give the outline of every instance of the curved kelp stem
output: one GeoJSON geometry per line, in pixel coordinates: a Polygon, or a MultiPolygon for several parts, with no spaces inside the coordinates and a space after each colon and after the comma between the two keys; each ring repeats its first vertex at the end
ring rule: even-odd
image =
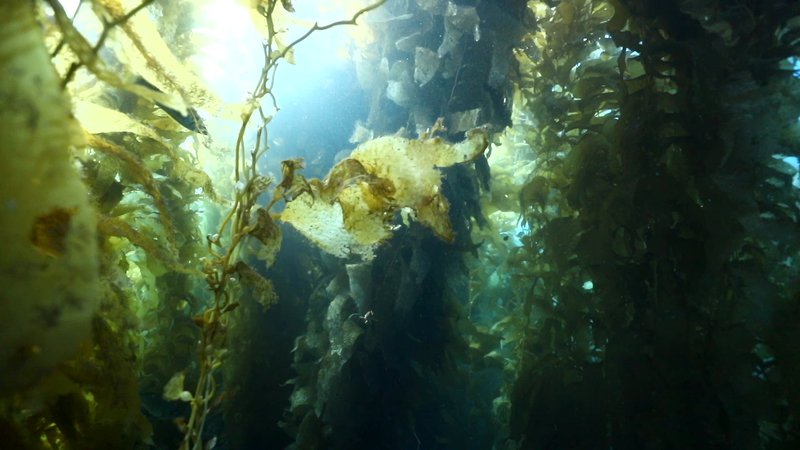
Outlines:
{"type": "Polygon", "coordinates": [[[234,180],[235,184],[233,205],[222,221],[217,233],[207,237],[210,258],[206,262],[204,269],[208,286],[214,295],[213,305],[195,319],[202,329],[200,348],[198,380],[191,403],[192,411],[184,432],[181,450],[200,449],[203,445],[203,428],[212,403],[215,399],[219,383],[216,377],[217,370],[222,367],[227,352],[226,344],[230,313],[239,306],[234,292],[236,280],[258,292],[262,304],[267,306],[276,300],[271,283],[240,259],[241,247],[248,237],[255,238],[262,245],[262,253],[267,254],[267,265],[271,264],[281,241],[280,230],[269,214],[271,207],[282,198],[288,198],[307,187],[307,182],[294,170],[303,167],[299,161],[285,161],[283,165],[283,179],[276,187],[274,196],[266,208],[256,206],[259,199],[272,185],[273,180],[258,174],[257,163],[268,151],[267,126],[272,118],[264,112],[261,103],[268,95],[274,105],[278,104],[272,92],[276,69],[281,61],[288,57],[293,49],[314,32],[342,25],[354,25],[360,16],[381,6],[386,0],[381,0],[356,12],[350,19],[323,25],[315,24],[302,36],[285,47],[279,44],[276,38],[279,33],[273,22],[273,15],[279,4],[289,12],[292,6],[286,1],[270,0],[262,3],[258,10],[266,22],[268,34],[263,45],[264,62],[261,74],[242,114],[242,120],[235,146],[234,180]],[[257,138],[253,150],[248,150],[244,140],[255,112],[261,120],[257,127],[257,138]]]}

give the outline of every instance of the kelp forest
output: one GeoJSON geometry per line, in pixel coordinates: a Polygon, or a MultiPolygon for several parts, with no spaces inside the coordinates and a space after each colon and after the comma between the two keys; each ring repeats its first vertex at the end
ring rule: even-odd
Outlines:
{"type": "Polygon", "coordinates": [[[258,449],[333,450],[790,450],[800,448],[800,113],[800,2],[786,0],[74,0],[3,0],[0,11],[0,447],[18,450],[254,450],[258,449]]]}

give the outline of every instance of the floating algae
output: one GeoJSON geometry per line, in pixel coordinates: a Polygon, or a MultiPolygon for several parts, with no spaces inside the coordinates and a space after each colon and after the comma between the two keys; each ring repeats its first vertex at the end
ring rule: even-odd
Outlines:
{"type": "Polygon", "coordinates": [[[472,161],[482,155],[489,143],[485,130],[476,129],[468,133],[467,139],[457,144],[450,144],[439,138],[408,139],[396,136],[387,136],[365,142],[355,149],[349,157],[335,165],[325,180],[314,184],[315,190],[301,195],[288,204],[280,219],[292,225],[318,246],[334,256],[343,257],[355,255],[371,259],[377,246],[392,235],[392,227],[398,213],[414,217],[444,241],[452,241],[454,237],[449,217],[449,204],[442,191],[442,174],[439,169],[472,161]]]}

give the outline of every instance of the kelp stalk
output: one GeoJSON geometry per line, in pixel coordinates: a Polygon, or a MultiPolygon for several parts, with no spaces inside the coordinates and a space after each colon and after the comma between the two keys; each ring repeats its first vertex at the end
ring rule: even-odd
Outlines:
{"type": "MultiPolygon", "coordinates": [[[[381,6],[387,0],[381,0],[358,11],[349,19],[322,25],[315,24],[302,36],[285,47],[279,48],[276,38],[279,32],[273,24],[273,14],[279,3],[288,11],[293,11],[288,1],[268,0],[260,4],[258,9],[267,24],[268,35],[263,46],[264,63],[262,71],[245,109],[242,114],[242,121],[235,146],[234,178],[236,185],[233,206],[223,220],[217,233],[208,237],[208,248],[211,255],[204,268],[208,285],[214,296],[213,305],[197,318],[197,323],[203,328],[200,346],[200,370],[194,395],[191,402],[192,412],[185,429],[181,450],[200,449],[203,445],[203,429],[209,410],[209,404],[214,400],[217,388],[215,373],[221,366],[225,356],[229,313],[238,307],[238,302],[234,300],[232,280],[236,275],[244,282],[255,273],[239,257],[242,242],[250,234],[267,246],[280,245],[280,231],[271,220],[268,209],[287,193],[286,183],[281,183],[275,191],[276,198],[269,202],[267,209],[260,208],[253,210],[259,198],[270,186],[271,181],[257,173],[258,162],[266,153],[269,147],[261,142],[267,142],[267,126],[272,117],[265,115],[260,105],[264,97],[268,95],[276,103],[272,93],[275,72],[280,61],[287,57],[291,50],[314,32],[342,25],[354,25],[360,16],[381,6]],[[244,140],[253,115],[257,110],[260,117],[255,148],[248,152],[244,140]]],[[[295,179],[294,169],[283,178],[295,179]]],[[[266,279],[263,286],[272,286],[266,279]]]]}
{"type": "Polygon", "coordinates": [[[0,98],[4,107],[0,110],[0,154],[4,158],[0,168],[0,220],[2,224],[4,247],[0,255],[0,371],[0,395],[32,385],[56,365],[73,355],[78,345],[88,337],[98,295],[98,261],[94,213],[88,201],[87,191],[71,160],[69,147],[81,144],[79,128],[70,111],[70,103],[60,85],[60,80],[50,61],[40,26],[35,19],[35,9],[28,1],[12,0],[0,4],[0,98]]]}

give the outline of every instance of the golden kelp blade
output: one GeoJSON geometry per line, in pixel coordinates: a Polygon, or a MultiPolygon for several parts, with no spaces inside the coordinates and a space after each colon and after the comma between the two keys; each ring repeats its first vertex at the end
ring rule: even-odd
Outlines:
{"type": "Polygon", "coordinates": [[[315,244],[327,252],[339,257],[357,255],[370,260],[374,255],[374,251],[381,242],[391,236],[391,223],[396,213],[402,211],[404,215],[414,217],[446,242],[455,239],[448,215],[449,204],[441,191],[442,175],[438,168],[471,161],[483,153],[489,143],[484,130],[473,130],[465,141],[457,144],[450,144],[439,138],[413,140],[395,136],[386,136],[366,142],[353,151],[350,158],[343,160],[333,168],[323,184],[315,183],[316,189],[313,196],[307,192],[289,203],[280,219],[292,225],[315,244]]]}
{"type": "MultiPolygon", "coordinates": [[[[124,35],[118,36],[122,43],[117,54],[132,71],[165,92],[179,95],[184,103],[191,99],[192,105],[216,112],[221,106],[216,96],[207,89],[199,78],[189,70],[175,55],[161,36],[152,19],[146,14],[137,14],[121,25],[124,35]]],[[[121,0],[103,0],[101,5],[115,18],[121,17],[139,3],[121,0]]],[[[166,104],[169,107],[185,114],[186,104],[166,104]]]]}

